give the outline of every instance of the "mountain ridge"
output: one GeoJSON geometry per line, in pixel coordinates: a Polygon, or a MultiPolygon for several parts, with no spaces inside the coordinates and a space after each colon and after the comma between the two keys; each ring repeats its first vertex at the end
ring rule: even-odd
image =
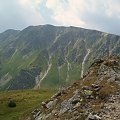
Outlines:
{"type": "Polygon", "coordinates": [[[91,50],[85,61],[84,70],[84,74],[88,68],[94,60],[94,59],[106,56],[113,55],[120,55],[120,51],[119,47],[120,43],[120,36],[110,34],[94,30],[85,29],[76,27],[58,27],[50,25],[41,25],[37,26],[30,26],[21,31],[15,31],[14,35],[10,29],[10,35],[6,34],[2,35],[0,33],[0,39],[1,43],[0,48],[0,83],[2,84],[4,80],[5,84],[1,86],[1,89],[29,89],[38,86],[37,83],[41,83],[41,87],[49,88],[50,87],[56,87],[58,88],[64,85],[71,84],[75,80],[79,80],[81,72],[82,67],[82,63],[86,54],[87,54],[87,49],[91,50]],[[46,76],[45,74],[49,67],[49,59],[51,62],[51,66],[49,71],[46,76]],[[44,81],[40,82],[41,78],[45,75],[44,81]]]}
{"type": "Polygon", "coordinates": [[[70,86],[66,88],[63,88],[60,90],[48,100],[44,102],[42,102],[42,104],[39,108],[34,110],[31,114],[33,114],[31,118],[28,116],[29,119],[40,120],[78,120],[111,120],[115,119],[116,120],[120,119],[120,114],[119,116],[120,108],[120,61],[120,57],[113,56],[109,56],[111,57],[104,59],[100,59],[93,62],[86,75],[80,80],[76,82],[70,86]]]}
{"type": "Polygon", "coordinates": [[[41,25],[31,25],[25,28],[20,30],[14,29],[10,28],[12,29],[8,29],[0,33],[0,34],[10,30],[17,31],[22,31],[31,27],[37,27],[48,26],[57,27],[70,28],[70,27],[73,28],[77,28],[86,30],[90,30],[98,32],[100,32],[113,35],[120,36],[119,34],[116,34],[104,31],[96,29],[88,28],[76,26],[68,26],[56,25],[48,24],[45,24],[41,25]]]}

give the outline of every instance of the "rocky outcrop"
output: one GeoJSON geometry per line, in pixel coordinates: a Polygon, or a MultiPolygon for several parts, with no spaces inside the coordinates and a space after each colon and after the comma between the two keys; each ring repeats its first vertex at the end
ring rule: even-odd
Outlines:
{"type": "Polygon", "coordinates": [[[71,86],[67,88],[65,88],[61,90],[52,97],[51,98],[51,99],[47,101],[42,103],[41,108],[38,110],[33,111],[33,119],[36,120],[119,120],[120,118],[120,67],[120,57],[110,57],[104,60],[98,60],[93,63],[88,72],[84,77],[84,78],[77,82],[76,82],[71,86]]]}

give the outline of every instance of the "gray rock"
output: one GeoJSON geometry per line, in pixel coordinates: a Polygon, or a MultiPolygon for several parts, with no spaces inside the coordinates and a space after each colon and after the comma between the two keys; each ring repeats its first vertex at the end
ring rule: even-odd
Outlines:
{"type": "Polygon", "coordinates": [[[54,101],[51,101],[47,103],[46,106],[48,109],[52,108],[54,101]]]}
{"type": "Polygon", "coordinates": [[[62,102],[61,105],[59,116],[60,115],[64,113],[71,108],[72,108],[72,104],[67,100],[66,100],[62,102]]]}
{"type": "Polygon", "coordinates": [[[86,119],[87,120],[101,120],[102,118],[97,115],[93,115],[90,113],[86,119]]]}
{"type": "Polygon", "coordinates": [[[55,106],[56,102],[57,104],[57,99],[54,100],[50,101],[46,104],[46,106],[49,110],[50,109],[55,106]]]}

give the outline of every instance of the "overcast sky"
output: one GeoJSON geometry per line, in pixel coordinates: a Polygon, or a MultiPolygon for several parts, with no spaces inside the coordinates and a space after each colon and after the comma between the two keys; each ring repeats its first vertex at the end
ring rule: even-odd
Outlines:
{"type": "Polygon", "coordinates": [[[49,24],[67,26],[77,26],[86,28],[95,29],[103,31],[120,35],[120,0],[0,0],[0,32],[2,32],[6,30],[11,28],[14,29],[22,29],[28,26],[33,25],[49,24]]]}

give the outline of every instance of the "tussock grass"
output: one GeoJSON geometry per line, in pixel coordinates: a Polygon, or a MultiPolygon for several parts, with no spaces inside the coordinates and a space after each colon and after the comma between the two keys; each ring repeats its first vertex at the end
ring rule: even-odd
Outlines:
{"type": "Polygon", "coordinates": [[[50,98],[56,91],[57,90],[45,90],[41,89],[43,90],[28,90],[12,91],[4,92],[0,92],[0,120],[17,120],[22,116],[28,113],[34,109],[41,104],[41,102],[50,98]],[[9,109],[8,104],[10,100],[14,100],[16,104],[16,107],[14,108],[10,108],[9,109]]]}

